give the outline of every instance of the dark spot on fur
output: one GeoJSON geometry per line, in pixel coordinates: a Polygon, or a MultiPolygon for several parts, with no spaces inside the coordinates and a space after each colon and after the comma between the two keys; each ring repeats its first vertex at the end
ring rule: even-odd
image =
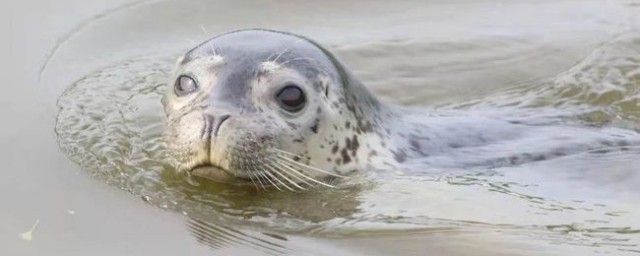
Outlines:
{"type": "Polygon", "coordinates": [[[463,146],[457,143],[449,143],[449,146],[452,148],[459,148],[463,146]]]}
{"type": "Polygon", "coordinates": [[[332,149],[331,151],[334,155],[339,149],[339,148],[338,144],[335,144],[332,149]]]}
{"type": "Polygon", "coordinates": [[[619,141],[617,144],[617,146],[622,147],[629,146],[629,143],[626,141],[619,141]]]}
{"type": "Polygon", "coordinates": [[[358,138],[355,134],[352,139],[352,149],[353,151],[357,151],[358,150],[360,145],[358,139],[358,138]]]}
{"type": "Polygon", "coordinates": [[[346,121],[345,126],[348,130],[349,129],[351,125],[349,121],[346,121]]]}
{"type": "Polygon", "coordinates": [[[341,150],[341,154],[343,162],[346,164],[350,162],[351,162],[351,158],[348,153],[347,149],[346,147],[341,150]]]}
{"type": "Polygon", "coordinates": [[[314,123],[312,127],[311,125],[311,128],[310,128],[313,133],[317,133],[318,131],[319,120],[320,119],[316,118],[314,123]]]}
{"type": "Polygon", "coordinates": [[[292,122],[286,122],[289,127],[293,129],[297,129],[298,127],[298,125],[292,122]]]}
{"type": "Polygon", "coordinates": [[[421,147],[419,143],[415,139],[411,139],[409,142],[411,147],[414,151],[420,151],[421,147]]]}
{"type": "Polygon", "coordinates": [[[604,145],[611,147],[615,146],[614,145],[611,141],[603,140],[602,143],[604,145]]]}
{"type": "Polygon", "coordinates": [[[601,149],[593,151],[592,151],[589,153],[596,154],[606,154],[611,152],[611,150],[607,149],[601,149]]]}
{"type": "Polygon", "coordinates": [[[509,163],[509,164],[513,165],[517,164],[518,160],[518,157],[517,156],[513,156],[507,159],[509,163]]]}
{"type": "Polygon", "coordinates": [[[371,122],[367,121],[367,122],[363,124],[361,123],[360,129],[364,132],[372,132],[373,130],[373,126],[371,122]]]}
{"type": "Polygon", "coordinates": [[[428,156],[428,154],[424,152],[423,151],[419,142],[413,138],[409,140],[410,148],[413,152],[417,152],[420,156],[428,156]]]}
{"type": "Polygon", "coordinates": [[[559,157],[567,155],[565,154],[567,153],[561,150],[563,149],[559,149],[557,150],[553,150],[555,151],[551,152],[551,156],[552,155],[556,157],[559,157]]]}
{"type": "Polygon", "coordinates": [[[547,159],[548,158],[544,155],[537,155],[533,157],[532,160],[535,161],[542,161],[547,159]]]}
{"type": "Polygon", "coordinates": [[[384,160],[383,165],[388,166],[394,168],[395,168],[395,165],[385,161],[384,160]]]}
{"type": "Polygon", "coordinates": [[[407,156],[406,152],[402,149],[401,149],[398,151],[391,150],[394,156],[394,158],[398,163],[402,163],[406,161],[407,156]]]}

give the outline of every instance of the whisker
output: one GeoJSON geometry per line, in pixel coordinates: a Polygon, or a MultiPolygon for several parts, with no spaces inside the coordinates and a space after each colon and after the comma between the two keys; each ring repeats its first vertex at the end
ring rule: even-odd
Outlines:
{"type": "Polygon", "coordinates": [[[257,189],[258,189],[258,183],[257,185],[255,180],[253,180],[253,176],[252,178],[250,174],[249,176],[249,181],[250,179],[251,183],[253,186],[254,187],[257,189]]]}
{"type": "MultiPolygon", "coordinates": [[[[245,164],[244,172],[247,173],[251,180],[253,181],[251,174],[254,174],[255,178],[256,178],[263,189],[264,190],[266,191],[266,188],[259,177],[258,177],[256,173],[252,171],[247,168],[246,167],[246,158],[242,158],[242,162],[244,166],[245,164]]],[[[259,189],[259,188],[256,183],[255,187],[259,189]]]]}
{"type": "MultiPolygon", "coordinates": [[[[335,187],[335,186],[322,182],[310,177],[302,172],[298,170],[293,169],[292,167],[281,161],[278,161],[281,159],[273,159],[282,166],[307,179],[316,183],[329,187],[335,187]]],[[[310,185],[312,185],[306,182],[304,182],[310,185]]]]}
{"type": "Polygon", "coordinates": [[[300,157],[299,155],[286,151],[276,148],[272,148],[271,150],[281,153],[282,153],[292,156],[296,157],[300,157]]]}
{"type": "Polygon", "coordinates": [[[266,61],[271,61],[271,58],[275,55],[277,54],[275,53],[273,53],[269,55],[266,59],[266,61]]]}
{"type": "MultiPolygon", "coordinates": [[[[280,170],[281,174],[287,173],[290,177],[294,178],[299,181],[306,184],[311,187],[314,185],[301,178],[302,177],[304,178],[299,172],[291,168],[290,167],[286,169],[278,168],[279,167],[288,167],[284,164],[273,160],[278,160],[276,159],[270,159],[271,166],[280,170]]],[[[293,184],[299,184],[290,180],[289,181],[293,184]]]]}
{"type": "MultiPolygon", "coordinates": [[[[306,188],[302,187],[295,182],[294,182],[285,175],[281,173],[282,172],[277,170],[279,169],[274,170],[275,167],[267,163],[267,168],[268,168],[274,173],[280,176],[290,183],[291,184],[296,187],[303,190],[306,190],[306,188]]],[[[278,178],[279,183],[280,182],[286,187],[292,191],[296,191],[295,190],[287,186],[286,185],[283,181],[282,183],[278,178]]]]}
{"type": "Polygon", "coordinates": [[[276,58],[272,61],[275,63],[277,63],[278,59],[285,53],[289,50],[290,47],[288,47],[284,49],[281,53],[276,56],[276,58]]]}
{"type": "Polygon", "coordinates": [[[247,176],[249,177],[251,182],[256,189],[258,189],[259,188],[255,182],[252,176],[251,175],[247,176]]]}
{"type": "Polygon", "coordinates": [[[283,66],[292,61],[301,60],[314,60],[310,58],[301,57],[299,58],[294,58],[283,62],[278,65],[283,66]]]}
{"type": "MultiPolygon", "coordinates": [[[[291,191],[295,191],[295,190],[288,186],[277,177],[273,174],[270,172],[266,170],[261,166],[260,167],[260,168],[262,171],[264,173],[273,179],[274,179],[280,184],[291,191]]],[[[280,189],[272,180],[272,184],[274,184],[274,186],[280,190],[280,189]]]]}
{"type": "MultiPolygon", "coordinates": [[[[276,154],[279,158],[280,159],[286,160],[291,163],[301,167],[327,174],[333,176],[341,178],[349,178],[349,177],[341,175],[324,170],[318,168],[313,166],[298,162],[292,159],[283,156],[276,153],[276,154]]],[[[274,150],[281,153],[289,155],[295,157],[301,157],[299,156],[289,152],[277,149],[272,149],[274,150]]]]}
{"type": "Polygon", "coordinates": [[[260,175],[274,187],[279,190],[282,191],[282,190],[273,180],[272,176],[270,174],[263,172],[259,172],[260,175]],[[268,176],[270,177],[267,177],[268,176]]]}
{"type": "Polygon", "coordinates": [[[199,24],[199,27],[206,37],[207,34],[208,36],[208,32],[206,28],[203,24],[199,24]]]}
{"type": "MultiPolygon", "coordinates": [[[[206,28],[203,24],[199,24],[199,27],[205,36],[208,36],[209,34],[206,28]]],[[[209,42],[210,50],[212,50],[214,56],[219,56],[215,49],[215,45],[213,43],[209,42]]]]}
{"type": "Polygon", "coordinates": [[[285,160],[288,162],[303,168],[306,168],[311,170],[320,172],[329,175],[341,178],[350,178],[345,176],[344,176],[326,171],[309,165],[295,161],[295,160],[281,156],[277,156],[279,157],[279,159],[285,160]]]}
{"type": "Polygon", "coordinates": [[[285,53],[291,49],[292,47],[301,42],[305,40],[302,39],[299,39],[297,40],[289,46],[286,48],[279,54],[278,55],[273,61],[273,62],[277,63],[278,59],[285,53]]]}
{"type": "Polygon", "coordinates": [[[255,168],[254,170],[263,177],[271,184],[279,190],[282,191],[282,190],[273,180],[273,178],[272,178],[267,177],[268,174],[271,177],[273,177],[261,167],[259,168],[263,171],[260,172],[259,173],[257,169],[258,165],[256,165],[254,160],[252,158],[251,160],[252,166],[256,167],[255,168]]]}
{"type": "Polygon", "coordinates": [[[210,48],[213,53],[213,56],[221,56],[216,50],[216,46],[212,43],[210,43],[210,48]]]}

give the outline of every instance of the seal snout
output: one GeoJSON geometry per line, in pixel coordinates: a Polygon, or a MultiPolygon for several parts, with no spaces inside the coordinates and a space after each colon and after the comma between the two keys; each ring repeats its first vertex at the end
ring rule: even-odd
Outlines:
{"type": "Polygon", "coordinates": [[[204,113],[203,115],[204,125],[202,135],[203,139],[209,139],[210,137],[214,137],[218,136],[219,130],[222,124],[232,116],[229,114],[221,114],[217,115],[209,113],[204,113]]]}

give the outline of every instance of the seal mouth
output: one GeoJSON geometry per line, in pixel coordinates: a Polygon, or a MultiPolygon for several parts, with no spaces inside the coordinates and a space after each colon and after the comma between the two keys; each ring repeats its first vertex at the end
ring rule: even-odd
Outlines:
{"type": "Polygon", "coordinates": [[[217,182],[223,183],[243,185],[251,185],[252,183],[249,178],[242,177],[234,175],[229,171],[219,166],[211,164],[201,164],[189,169],[188,173],[193,175],[217,182]]]}
{"type": "MultiPolygon", "coordinates": [[[[330,172],[296,160],[297,155],[282,150],[274,149],[272,155],[265,159],[265,165],[248,164],[248,165],[230,163],[230,165],[238,168],[227,169],[207,159],[203,159],[200,161],[189,161],[187,167],[182,169],[186,173],[215,182],[242,186],[246,185],[265,189],[273,187],[279,190],[287,189],[291,191],[306,190],[319,185],[332,188],[336,186],[331,184],[334,178],[348,178],[345,176],[330,172]],[[320,173],[324,175],[316,175],[320,173]]],[[[247,155],[247,161],[253,161],[253,158],[249,159],[247,155]]]]}

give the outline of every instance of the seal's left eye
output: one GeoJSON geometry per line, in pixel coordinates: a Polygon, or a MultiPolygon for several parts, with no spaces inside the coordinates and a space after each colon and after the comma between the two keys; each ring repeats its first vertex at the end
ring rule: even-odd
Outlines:
{"type": "Polygon", "coordinates": [[[176,81],[175,88],[175,90],[176,94],[180,96],[188,94],[193,92],[197,90],[198,86],[195,80],[189,76],[185,75],[180,75],[176,81]]]}
{"type": "Polygon", "coordinates": [[[277,95],[276,94],[276,99],[280,106],[284,109],[290,112],[296,112],[301,110],[304,106],[306,102],[305,96],[301,88],[295,85],[287,85],[279,91],[277,95]]]}

